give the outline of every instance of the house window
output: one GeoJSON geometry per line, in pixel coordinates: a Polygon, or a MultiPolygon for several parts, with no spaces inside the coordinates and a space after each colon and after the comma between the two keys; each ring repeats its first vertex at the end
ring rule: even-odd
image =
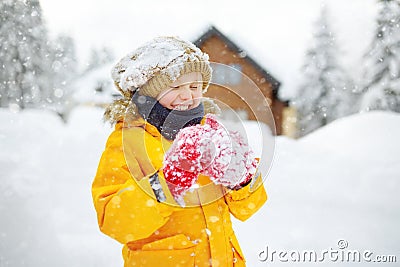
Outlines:
{"type": "Polygon", "coordinates": [[[220,84],[233,85],[237,85],[241,83],[242,79],[242,72],[241,74],[242,66],[239,64],[229,64],[230,68],[225,65],[221,64],[216,64],[214,65],[213,66],[213,77],[212,79],[213,83],[220,84]]]}

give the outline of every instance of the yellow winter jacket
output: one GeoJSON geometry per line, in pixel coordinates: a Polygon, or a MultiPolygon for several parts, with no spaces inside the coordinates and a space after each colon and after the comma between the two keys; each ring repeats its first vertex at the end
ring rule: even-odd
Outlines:
{"type": "Polygon", "coordinates": [[[101,231],[123,244],[124,267],[137,266],[141,267],[152,266],[216,266],[221,267],[230,266],[245,266],[244,258],[232,228],[230,214],[243,221],[247,219],[253,214],[265,203],[267,196],[259,176],[255,184],[250,184],[237,191],[229,191],[221,186],[215,185],[205,176],[199,177],[199,182],[203,185],[202,189],[187,193],[185,197],[185,202],[194,204],[184,207],[168,204],[174,202],[165,182],[161,169],[164,154],[172,143],[160,134],[157,128],[140,119],[126,128],[122,122],[117,123],[114,130],[108,139],[105,150],[102,155],[95,178],[92,185],[92,193],[94,205],[97,212],[98,223],[101,231]],[[167,198],[167,202],[157,202],[152,192],[148,177],[158,172],[162,186],[167,198]]]}

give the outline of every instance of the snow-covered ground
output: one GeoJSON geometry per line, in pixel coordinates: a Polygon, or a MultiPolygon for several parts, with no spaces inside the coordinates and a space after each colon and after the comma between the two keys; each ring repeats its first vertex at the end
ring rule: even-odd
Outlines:
{"type": "MultiPolygon", "coordinates": [[[[348,250],[369,250],[376,255],[395,255],[400,262],[400,199],[399,195],[400,187],[400,115],[386,112],[370,112],[341,119],[299,140],[294,140],[283,137],[277,137],[273,166],[265,182],[269,198],[267,204],[253,217],[244,223],[234,221],[235,230],[250,266],[297,265],[292,262],[280,263],[275,254],[274,262],[258,260],[258,254],[268,246],[269,251],[314,250],[321,255],[323,250],[338,249],[337,242],[342,239],[348,242],[348,250]]],[[[104,144],[111,128],[101,122],[102,110],[93,108],[76,108],[70,116],[68,124],[64,124],[56,115],[43,111],[25,111],[16,114],[0,108],[0,266],[123,266],[119,243],[100,233],[97,227],[96,216],[91,200],[90,188],[104,144]]],[[[321,265],[339,264],[326,259],[321,265]]],[[[345,263],[340,266],[353,266],[358,264],[345,263]]],[[[394,262],[385,266],[397,266],[394,262]]]]}
{"type": "MultiPolygon", "coordinates": [[[[257,260],[257,256],[267,245],[270,250],[300,251],[315,250],[320,258],[324,250],[337,249],[339,240],[347,241],[349,250],[358,250],[362,253],[365,249],[373,252],[372,258],[377,255],[396,255],[399,263],[400,233],[399,229],[400,221],[400,140],[400,114],[380,112],[359,114],[338,120],[296,141],[283,137],[277,138],[273,167],[265,183],[269,199],[266,205],[246,223],[236,223],[236,232],[246,254],[250,266],[279,266],[280,260],[261,262],[257,260]]],[[[334,263],[341,266],[354,266],[346,262],[341,265],[339,260],[334,263]]],[[[290,260],[282,266],[291,266],[296,265],[290,260]]],[[[325,259],[324,264],[333,263],[325,259]]],[[[386,266],[397,266],[392,262],[386,266]]],[[[377,266],[385,265],[377,262],[377,266]]]]}

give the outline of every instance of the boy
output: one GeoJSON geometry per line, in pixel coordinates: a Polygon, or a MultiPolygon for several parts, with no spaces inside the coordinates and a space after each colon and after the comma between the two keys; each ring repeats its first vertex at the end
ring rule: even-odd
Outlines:
{"type": "MultiPolygon", "coordinates": [[[[124,266],[245,266],[245,261],[231,225],[230,214],[243,221],[256,212],[264,203],[267,197],[259,176],[253,178],[253,182],[239,183],[229,188],[215,182],[207,176],[202,174],[196,175],[196,187],[185,192],[182,206],[171,187],[171,178],[169,172],[163,171],[171,166],[164,166],[165,155],[181,129],[201,124],[205,115],[217,111],[218,107],[212,102],[202,98],[203,93],[209,85],[212,73],[208,56],[193,44],[175,37],[160,37],[154,39],[125,57],[113,68],[112,75],[115,83],[124,98],[114,102],[105,112],[105,118],[115,124],[115,131],[111,133],[100,161],[92,187],[93,199],[101,231],[123,244],[124,266]]],[[[182,177],[183,184],[189,177],[182,177]]]]}

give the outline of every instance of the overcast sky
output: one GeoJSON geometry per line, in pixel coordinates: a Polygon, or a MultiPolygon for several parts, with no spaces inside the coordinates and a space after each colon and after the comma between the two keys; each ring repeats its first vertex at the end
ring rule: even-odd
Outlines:
{"type": "Polygon", "coordinates": [[[376,0],[266,0],[262,1],[248,0],[244,1],[212,0],[193,1],[185,0],[164,1],[102,0],[41,0],[42,10],[52,36],[58,33],[68,33],[75,39],[81,65],[86,59],[90,48],[106,46],[112,47],[118,59],[143,43],[158,35],[177,35],[190,40],[196,39],[212,24],[233,41],[282,82],[280,95],[284,98],[292,96],[301,80],[300,68],[303,62],[307,45],[312,39],[312,30],[322,4],[326,4],[330,11],[333,30],[336,34],[341,51],[339,58],[350,73],[358,78],[360,71],[360,59],[372,37],[375,26],[376,0]]]}

